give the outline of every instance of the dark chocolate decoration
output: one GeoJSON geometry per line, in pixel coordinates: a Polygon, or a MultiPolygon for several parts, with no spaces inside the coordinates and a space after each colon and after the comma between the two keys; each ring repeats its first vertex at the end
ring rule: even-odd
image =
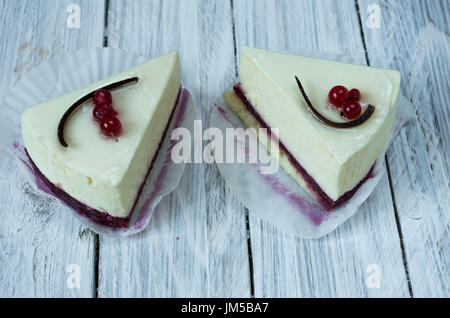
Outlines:
{"type": "MultiPolygon", "coordinates": [[[[64,138],[64,129],[66,124],[75,111],[82,105],[92,99],[94,91],[93,91],[77,100],[64,114],[61,119],[59,123],[57,131],[58,137],[60,144],[64,147],[68,147],[68,145],[64,138]]],[[[116,82],[97,89],[113,90],[118,89],[124,86],[137,83],[138,81],[138,77],[134,77],[116,82]]]]}
{"type": "Polygon", "coordinates": [[[314,117],[322,123],[329,126],[336,128],[350,128],[355,127],[362,124],[368,120],[375,111],[375,107],[371,105],[368,105],[364,113],[356,119],[351,121],[343,122],[335,122],[325,117],[316,110],[312,104],[307,96],[301,83],[297,76],[295,76],[297,83],[301,93],[314,117]]]}

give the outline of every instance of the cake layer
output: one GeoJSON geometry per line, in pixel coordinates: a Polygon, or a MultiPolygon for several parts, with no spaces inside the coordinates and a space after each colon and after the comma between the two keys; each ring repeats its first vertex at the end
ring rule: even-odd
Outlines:
{"type": "Polygon", "coordinates": [[[386,70],[290,55],[243,47],[240,65],[240,76],[242,88],[246,97],[259,115],[269,127],[280,129],[278,138],[292,156],[332,201],[337,202],[344,194],[353,189],[367,176],[372,166],[387,142],[393,127],[400,82],[400,75],[397,71],[386,70]],[[357,127],[342,129],[327,126],[317,120],[309,111],[295,80],[295,76],[299,77],[312,103],[322,115],[334,121],[343,121],[339,114],[328,103],[328,93],[331,88],[337,85],[360,89],[362,97],[361,103],[375,105],[375,111],[368,121],[357,127]]]}
{"type": "Polygon", "coordinates": [[[173,52],[65,95],[26,110],[22,116],[22,131],[25,147],[34,163],[48,180],[76,200],[95,210],[117,217],[124,218],[128,216],[132,209],[149,166],[157,151],[158,146],[180,90],[180,74],[178,52],[173,52]],[[103,138],[92,116],[93,104],[88,102],[72,115],[65,128],[65,138],[69,146],[65,148],[60,145],[57,136],[57,127],[64,112],[80,97],[106,85],[135,76],[139,78],[138,84],[113,92],[113,105],[122,124],[122,132],[118,140],[103,138]]]}
{"type": "MultiPolygon", "coordinates": [[[[298,162],[287,149],[283,143],[278,140],[278,147],[274,149],[265,148],[272,154],[275,150],[279,152],[278,158],[280,166],[299,184],[308,192],[328,211],[335,208],[349,200],[370,176],[372,168],[369,172],[360,182],[357,186],[343,194],[338,200],[334,201],[323,191],[317,183],[298,162]]],[[[255,129],[258,139],[263,146],[268,145],[269,138],[278,138],[273,135],[271,130],[245,96],[241,88],[240,84],[236,84],[233,92],[228,91],[224,93],[224,98],[227,103],[235,114],[244,122],[244,124],[255,129]],[[259,128],[265,128],[268,135],[261,135],[259,128]]],[[[270,145],[276,147],[276,143],[270,145]]]]}

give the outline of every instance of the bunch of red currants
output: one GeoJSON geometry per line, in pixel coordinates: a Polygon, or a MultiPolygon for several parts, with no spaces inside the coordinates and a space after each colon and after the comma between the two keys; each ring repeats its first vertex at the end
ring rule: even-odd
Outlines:
{"type": "Polygon", "coordinates": [[[361,111],[361,106],[359,102],[361,96],[359,90],[354,88],[349,91],[346,87],[342,86],[334,86],[330,91],[328,96],[330,104],[335,107],[342,110],[344,117],[350,120],[355,119],[360,115],[361,111]]]}
{"type": "Polygon", "coordinates": [[[93,102],[95,106],[93,111],[93,115],[95,119],[99,122],[102,133],[107,136],[116,137],[120,135],[121,129],[121,122],[117,117],[117,113],[114,109],[112,105],[112,97],[111,93],[107,90],[103,89],[98,89],[93,94],[93,102]]]}

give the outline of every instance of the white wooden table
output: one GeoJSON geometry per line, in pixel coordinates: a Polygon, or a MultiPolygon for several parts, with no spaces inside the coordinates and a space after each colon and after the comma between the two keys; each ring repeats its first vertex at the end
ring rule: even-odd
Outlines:
{"type": "Polygon", "coordinates": [[[192,92],[204,120],[212,101],[237,74],[237,63],[241,46],[246,45],[276,50],[313,49],[350,55],[363,64],[400,70],[403,76],[401,92],[414,104],[416,118],[400,131],[386,157],[387,173],[373,194],[356,215],[330,235],[318,240],[303,240],[284,233],[250,214],[230,192],[214,165],[189,164],[178,189],[162,201],[147,230],[131,238],[113,239],[97,235],[84,227],[63,208],[46,208],[51,201],[29,206],[21,198],[33,195],[25,182],[10,182],[18,172],[15,164],[2,153],[0,165],[0,297],[166,297],[350,297],[450,297],[450,124],[450,39],[450,0],[283,0],[170,0],[136,1],[114,0],[2,0],[0,6],[0,101],[21,76],[44,60],[70,50],[106,46],[124,49],[149,58],[176,48],[180,51],[184,86],[192,92]],[[80,28],[68,28],[66,10],[70,4],[78,4],[80,9],[80,28]],[[80,288],[69,288],[67,280],[73,268],[69,264],[76,264],[80,270],[80,288]],[[381,15],[378,29],[376,21],[377,7],[381,15]]]}

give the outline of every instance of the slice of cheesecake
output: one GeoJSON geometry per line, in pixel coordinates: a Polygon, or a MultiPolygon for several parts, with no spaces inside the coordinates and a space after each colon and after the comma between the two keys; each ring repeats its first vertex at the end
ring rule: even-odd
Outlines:
{"type": "Polygon", "coordinates": [[[240,63],[240,83],[234,87],[234,92],[225,92],[225,98],[230,107],[243,121],[248,127],[279,128],[279,135],[271,135],[279,140],[280,165],[327,210],[331,210],[349,199],[369,176],[371,170],[388,140],[393,128],[400,82],[400,72],[291,55],[250,48],[243,48],[240,63]],[[330,104],[331,90],[337,86],[343,86],[349,89],[340,109],[330,104]],[[347,128],[338,128],[325,122],[315,115],[312,108],[329,122],[341,124],[349,123],[347,128]],[[355,100],[358,105],[349,106],[352,98],[350,88],[357,88],[355,100]],[[373,106],[374,112],[369,115],[369,104],[373,106]],[[300,86],[304,91],[306,98],[300,90],[300,86]]]}
{"type": "Polygon", "coordinates": [[[118,227],[126,226],[154,162],[175,108],[180,91],[180,70],[178,52],[172,52],[63,96],[27,109],[22,116],[22,132],[25,148],[37,175],[43,180],[55,195],[81,213],[102,224],[118,227]],[[94,99],[89,99],[70,115],[66,113],[71,106],[85,96],[92,97],[94,92],[103,87],[119,89],[109,90],[115,117],[119,122],[119,127],[113,125],[111,132],[115,132],[108,136],[108,125],[94,116],[94,99]],[[129,86],[117,87],[130,79],[135,79],[129,86]],[[66,123],[61,124],[65,117],[66,123]],[[62,127],[62,131],[57,130],[62,127]]]}

